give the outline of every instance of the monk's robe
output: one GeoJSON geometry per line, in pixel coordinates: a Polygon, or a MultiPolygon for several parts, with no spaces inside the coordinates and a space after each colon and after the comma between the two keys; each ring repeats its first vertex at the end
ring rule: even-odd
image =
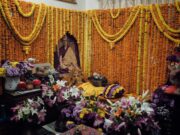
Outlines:
{"type": "Polygon", "coordinates": [[[62,60],[60,60],[60,73],[65,74],[65,73],[69,73],[71,71],[75,68],[78,68],[76,56],[72,48],[71,47],[67,47],[67,49],[64,49],[64,47],[60,49],[61,55],[60,53],[60,58],[62,58],[62,60]]]}

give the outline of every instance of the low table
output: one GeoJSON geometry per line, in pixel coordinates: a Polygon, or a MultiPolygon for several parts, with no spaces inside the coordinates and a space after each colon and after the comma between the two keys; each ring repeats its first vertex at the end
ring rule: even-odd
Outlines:
{"type": "Polygon", "coordinates": [[[41,89],[33,89],[31,90],[18,90],[13,92],[9,91],[6,90],[5,93],[15,97],[18,96],[26,95],[27,94],[34,93],[41,92],[41,89]]]}
{"type": "Polygon", "coordinates": [[[74,132],[78,129],[80,132],[81,130],[82,135],[103,135],[103,133],[93,128],[83,125],[78,125],[75,127],[63,133],[56,132],[54,128],[55,122],[51,122],[53,123],[50,123],[46,125],[43,126],[43,128],[50,132],[51,132],[55,135],[74,135],[74,132]]]}

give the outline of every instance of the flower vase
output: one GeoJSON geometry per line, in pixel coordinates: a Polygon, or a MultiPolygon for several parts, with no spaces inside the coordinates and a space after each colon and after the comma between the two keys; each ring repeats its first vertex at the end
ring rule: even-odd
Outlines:
{"type": "Polygon", "coordinates": [[[66,117],[61,114],[61,110],[64,108],[67,108],[68,106],[69,105],[65,103],[63,104],[59,104],[57,107],[59,116],[58,114],[58,118],[55,123],[55,130],[58,132],[62,133],[68,130],[66,126],[66,121],[67,121],[66,117]]]}
{"type": "Polygon", "coordinates": [[[14,77],[5,77],[5,89],[9,91],[13,91],[17,89],[17,86],[20,81],[20,77],[18,76],[14,77]]]}

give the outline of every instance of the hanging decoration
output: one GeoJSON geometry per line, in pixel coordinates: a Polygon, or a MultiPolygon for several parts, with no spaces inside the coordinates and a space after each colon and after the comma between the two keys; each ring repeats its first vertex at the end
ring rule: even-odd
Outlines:
{"type": "Polygon", "coordinates": [[[165,37],[174,42],[178,45],[180,44],[180,39],[179,38],[177,39],[168,34],[162,27],[159,23],[158,19],[156,17],[155,13],[153,9],[153,5],[150,5],[150,9],[153,19],[157,26],[159,30],[163,33],[165,37]]]}
{"type": "Polygon", "coordinates": [[[160,10],[159,4],[156,4],[155,6],[157,10],[158,17],[156,18],[159,18],[165,28],[169,31],[173,33],[180,33],[180,29],[177,29],[177,30],[173,28],[170,27],[165,21],[160,10]]]}
{"type": "Polygon", "coordinates": [[[31,3],[32,5],[30,12],[25,13],[20,6],[19,0],[14,0],[14,2],[20,14],[24,17],[31,17],[33,15],[36,5],[33,3],[31,3]]]}
{"type": "Polygon", "coordinates": [[[34,27],[31,33],[27,36],[23,36],[17,29],[14,24],[10,14],[11,14],[9,10],[7,0],[1,0],[0,5],[0,9],[4,19],[17,40],[22,44],[25,45],[30,45],[38,36],[44,23],[44,22],[46,15],[46,5],[42,4],[40,4],[39,10],[36,22],[34,27]]]}
{"type": "Polygon", "coordinates": [[[125,36],[125,35],[134,23],[139,13],[140,9],[139,5],[138,7],[133,8],[132,12],[131,12],[130,16],[125,23],[122,29],[120,29],[120,31],[114,34],[109,34],[103,29],[98,20],[96,13],[96,11],[92,12],[92,19],[97,31],[98,31],[98,32],[103,39],[108,42],[112,50],[112,48],[114,48],[115,43],[125,36]]]}
{"type": "Polygon", "coordinates": [[[140,17],[139,32],[139,37],[138,44],[139,42],[138,51],[138,58],[137,73],[137,81],[136,94],[140,94],[140,82],[141,84],[140,80],[141,72],[140,73],[141,70],[140,65],[141,67],[141,63],[142,59],[141,61],[142,49],[142,41],[143,27],[142,29],[143,25],[143,16],[144,10],[142,7],[140,13],[140,17]]]}
{"type": "Polygon", "coordinates": [[[86,17],[85,20],[86,20],[85,25],[85,30],[84,28],[85,32],[84,39],[85,39],[84,52],[84,70],[85,76],[88,76],[86,77],[90,76],[91,72],[91,67],[90,69],[91,65],[91,48],[92,32],[92,21],[90,17],[88,16],[84,16],[86,17]]]}
{"type": "Polygon", "coordinates": [[[50,10],[51,11],[50,9],[52,8],[49,6],[48,5],[47,14],[47,47],[48,45],[47,50],[47,62],[51,63],[50,62],[50,49],[49,51],[50,47],[49,48],[50,44],[50,41],[51,37],[50,30],[51,20],[50,22],[51,18],[50,20],[51,14],[50,10]]]}
{"type": "Polygon", "coordinates": [[[179,13],[180,11],[179,1],[177,0],[175,0],[175,5],[178,11],[179,13]]]}
{"type": "MultiPolygon", "coordinates": [[[[98,72],[104,75],[108,78],[109,82],[112,83],[117,81],[124,86],[128,92],[138,93],[136,94],[142,93],[142,91],[148,89],[152,92],[157,86],[166,82],[167,65],[166,61],[166,57],[171,53],[173,49],[179,42],[178,34],[173,32],[179,29],[172,28],[172,26],[179,26],[179,19],[173,20],[167,20],[170,22],[169,27],[173,29],[172,31],[165,27],[160,18],[156,9],[154,4],[152,9],[151,6],[141,6],[140,12],[142,12],[136,16],[139,18],[135,20],[134,23],[125,37],[121,39],[121,41],[116,43],[116,48],[110,51],[107,47],[116,36],[111,36],[119,32],[119,30],[123,28],[123,23],[125,26],[124,20],[129,20],[126,18],[132,18],[128,12],[128,11],[132,11],[133,8],[125,9],[121,9],[121,13],[117,19],[113,20],[111,16],[109,18],[109,10],[103,10],[89,11],[88,15],[92,18],[92,28],[91,47],[92,51],[91,60],[91,72],[98,72]],[[98,21],[101,26],[102,31],[98,25],[98,21]],[[160,30],[157,25],[157,24],[160,24],[160,30]],[[97,16],[98,20],[95,20],[97,16]],[[156,18],[157,23],[155,21],[156,18]]],[[[168,15],[168,19],[174,16],[178,19],[178,13],[171,9],[175,7],[164,4],[160,5],[161,9],[160,11],[162,15],[164,20],[165,20],[168,15]]]]}
{"type": "Polygon", "coordinates": [[[59,29],[58,24],[58,20],[59,22],[58,17],[58,9],[57,7],[55,11],[57,12],[55,13],[56,17],[55,15],[56,19],[55,23],[56,29],[55,28],[56,32],[56,38],[55,43],[57,46],[59,38],[58,34],[59,30],[58,27],[59,29]]]}
{"type": "Polygon", "coordinates": [[[51,54],[50,52],[51,56],[51,62],[50,60],[51,65],[54,65],[54,45],[55,47],[54,42],[54,30],[53,25],[54,27],[53,23],[54,25],[54,17],[53,13],[54,9],[55,8],[51,7],[49,13],[50,11],[50,33],[51,35],[50,38],[51,36],[50,41],[50,48],[51,52],[50,50],[51,54]]]}
{"type": "Polygon", "coordinates": [[[147,7],[145,7],[145,22],[144,26],[145,24],[144,29],[144,40],[143,44],[144,42],[144,46],[143,53],[144,51],[143,56],[143,67],[142,74],[143,78],[142,83],[142,90],[146,90],[146,86],[147,87],[145,83],[146,76],[147,72],[147,65],[148,51],[148,38],[149,34],[148,33],[149,25],[150,17],[149,8],[147,7]]]}
{"type": "Polygon", "coordinates": [[[179,26],[179,19],[172,20],[165,21],[168,15],[168,19],[174,16],[178,18],[178,12],[173,12],[174,5],[169,7],[167,4],[156,6],[157,5],[147,6],[141,6],[123,9],[117,9],[115,13],[112,9],[112,14],[111,16],[109,10],[95,10],[86,12],[66,9],[59,9],[54,7],[50,7],[43,4],[35,4],[35,8],[33,12],[33,5],[22,1],[16,0],[20,4],[15,6],[15,0],[0,0],[0,28],[0,53],[1,55],[0,60],[4,59],[17,60],[23,60],[31,56],[36,57],[41,62],[50,62],[53,66],[54,60],[54,53],[58,40],[60,40],[68,30],[77,40],[80,53],[80,57],[82,69],[86,76],[88,76],[94,72],[98,72],[106,76],[111,84],[116,81],[122,84],[128,92],[141,93],[143,89],[150,89],[151,92],[159,85],[165,82],[167,70],[166,56],[171,53],[175,45],[179,44],[179,29],[172,26],[179,26]],[[27,14],[33,14],[25,18],[20,12],[27,14]],[[116,42],[116,48],[112,50],[109,49],[109,44],[113,49],[115,46],[116,42]],[[25,55],[22,51],[23,49],[26,54],[30,55],[25,55]],[[28,13],[26,9],[28,6],[28,13]],[[21,26],[23,27],[17,27],[17,25],[21,26]]]}
{"type": "Polygon", "coordinates": [[[117,12],[114,16],[113,9],[110,9],[110,14],[113,19],[119,18],[118,17],[120,13],[120,7],[119,9],[118,7],[117,12]]]}

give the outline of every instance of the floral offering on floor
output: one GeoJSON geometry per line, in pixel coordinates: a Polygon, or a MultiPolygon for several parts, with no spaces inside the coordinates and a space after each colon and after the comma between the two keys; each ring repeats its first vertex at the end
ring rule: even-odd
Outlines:
{"type": "MultiPolygon", "coordinates": [[[[149,100],[148,91],[147,91],[140,96],[132,96],[128,95],[121,98],[114,102],[110,100],[106,100],[101,101],[98,97],[93,96],[89,97],[83,97],[83,91],[78,89],[76,86],[68,86],[66,81],[58,80],[52,84],[42,85],[42,98],[43,102],[50,107],[54,106],[58,108],[58,112],[60,116],[58,120],[59,120],[61,124],[66,125],[66,129],[72,128],[76,125],[82,124],[98,129],[98,130],[108,134],[112,133],[117,134],[121,133],[125,135],[127,134],[136,135],[136,134],[140,135],[145,133],[152,134],[158,133],[159,129],[157,122],[155,122],[154,117],[155,112],[151,104],[146,100],[149,100]]],[[[41,109],[36,109],[36,113],[33,113],[31,107],[27,108],[28,116],[22,118],[29,121],[31,115],[41,113],[41,109]]],[[[37,102],[36,100],[29,100],[33,104],[37,102]]],[[[19,120],[15,116],[12,120],[19,120]]],[[[18,105],[14,108],[17,108],[23,105],[18,105]]],[[[28,103],[28,105],[24,104],[24,106],[30,106],[28,103]]],[[[37,99],[40,100],[40,98],[37,99]]]]}

